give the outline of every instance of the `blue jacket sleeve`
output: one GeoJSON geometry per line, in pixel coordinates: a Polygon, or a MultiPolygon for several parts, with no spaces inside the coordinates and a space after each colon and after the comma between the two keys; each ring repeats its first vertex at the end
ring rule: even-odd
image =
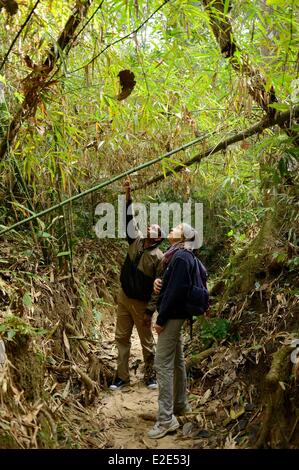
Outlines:
{"type": "Polygon", "coordinates": [[[162,300],[159,308],[158,315],[156,322],[158,325],[163,326],[167,321],[174,307],[182,303],[187,296],[188,291],[191,281],[191,276],[189,267],[187,261],[181,258],[176,258],[172,266],[172,271],[166,288],[163,294],[162,300]]]}

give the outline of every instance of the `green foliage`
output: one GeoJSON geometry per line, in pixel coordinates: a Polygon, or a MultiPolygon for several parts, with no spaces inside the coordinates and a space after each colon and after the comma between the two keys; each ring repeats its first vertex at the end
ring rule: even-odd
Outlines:
{"type": "Polygon", "coordinates": [[[211,343],[221,341],[229,337],[230,329],[230,324],[228,320],[221,318],[210,318],[202,320],[200,327],[200,338],[203,343],[206,347],[210,347],[211,343]]]}
{"type": "Polygon", "coordinates": [[[31,297],[29,293],[25,293],[22,300],[23,300],[23,304],[26,308],[30,309],[32,306],[32,301],[31,297]]]}
{"type": "Polygon", "coordinates": [[[5,316],[0,325],[0,335],[4,337],[7,341],[12,341],[16,336],[26,338],[33,337],[37,335],[42,335],[46,334],[46,330],[42,328],[35,328],[31,326],[31,325],[21,318],[11,314],[6,316],[5,316]]]}
{"type": "MultiPolygon", "coordinates": [[[[197,148],[189,149],[164,163],[132,177],[132,181],[145,186],[148,179],[158,172],[172,171],[177,162],[183,163],[196,153],[260,119],[261,111],[257,110],[248,93],[250,83],[242,76],[238,77],[221,54],[210,29],[209,19],[202,3],[178,0],[166,3],[136,34],[131,34],[163,3],[157,0],[117,1],[105,0],[101,8],[82,31],[68,50],[60,53],[59,68],[52,77],[54,81],[42,90],[40,100],[31,116],[23,122],[9,157],[0,164],[0,195],[5,201],[0,210],[0,220],[4,225],[51,205],[135,165],[182,144],[207,131],[216,132],[197,148]],[[136,86],[126,100],[118,101],[119,86],[118,73],[127,68],[135,74],[136,86]]],[[[277,187],[291,177],[299,154],[284,135],[268,130],[261,139],[251,138],[221,154],[207,159],[198,167],[192,167],[189,182],[191,197],[204,203],[204,239],[213,257],[214,248],[224,241],[241,246],[248,241],[247,229],[265,217],[262,192],[267,180],[277,187]],[[266,155],[275,152],[275,164],[260,166],[266,155]]],[[[299,35],[297,22],[298,4],[286,1],[243,2],[225,2],[225,8],[232,21],[235,39],[253,66],[263,71],[267,90],[274,84],[279,103],[273,104],[273,109],[285,110],[296,102],[297,45],[299,35]]],[[[74,6],[75,1],[47,0],[41,2],[8,58],[0,77],[0,138],[6,130],[8,122],[17,112],[26,92],[24,79],[31,71],[27,56],[35,66],[42,64],[49,49],[57,40],[74,6]]],[[[54,223],[50,214],[33,231],[38,246],[49,261],[72,263],[72,246],[77,238],[92,236],[94,208],[105,196],[101,192],[58,213],[54,223]]],[[[28,5],[23,1],[17,15],[9,19],[8,29],[5,14],[0,17],[0,53],[3,57],[28,14],[28,5]]],[[[157,190],[158,197],[176,200],[189,178],[185,176],[162,184],[157,190]]],[[[90,6],[88,18],[92,16],[99,3],[90,6]]],[[[111,192],[117,193],[121,186],[113,185],[111,192]]],[[[142,190],[137,196],[141,200],[145,195],[142,190]]],[[[110,202],[112,195],[105,195],[110,202]]]]}
{"type": "MultiPolygon", "coordinates": [[[[297,272],[298,272],[299,268],[299,257],[297,256],[298,257],[294,257],[289,260],[288,261],[288,265],[290,269],[291,270],[297,272]]],[[[297,290],[299,293],[298,289],[297,290]]],[[[298,296],[298,293],[297,294],[298,296]]]]}

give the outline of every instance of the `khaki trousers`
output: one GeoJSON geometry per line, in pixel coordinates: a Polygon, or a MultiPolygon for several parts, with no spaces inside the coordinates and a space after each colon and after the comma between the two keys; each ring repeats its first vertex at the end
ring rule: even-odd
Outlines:
{"type": "Polygon", "coordinates": [[[155,360],[155,367],[157,374],[157,379],[159,387],[159,394],[158,401],[159,407],[157,421],[164,423],[171,422],[174,410],[182,410],[188,405],[187,398],[187,380],[183,348],[183,340],[181,332],[185,319],[169,319],[164,328],[158,337],[157,348],[155,360]]]}
{"type": "Polygon", "coordinates": [[[134,324],[135,325],[140,339],[145,366],[145,371],[144,376],[145,380],[151,376],[155,375],[153,367],[155,352],[154,340],[151,328],[144,326],[143,319],[147,305],[147,303],[139,300],[128,298],[121,289],[119,296],[118,303],[117,320],[115,338],[118,350],[117,369],[117,375],[121,380],[129,381],[129,359],[131,343],[131,336],[134,324]]]}

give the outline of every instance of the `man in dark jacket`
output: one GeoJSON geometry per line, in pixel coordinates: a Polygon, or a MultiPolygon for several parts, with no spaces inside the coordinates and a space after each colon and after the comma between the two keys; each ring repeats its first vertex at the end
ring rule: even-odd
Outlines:
{"type": "Polygon", "coordinates": [[[144,379],[148,388],[158,388],[153,367],[155,352],[154,341],[151,326],[151,318],[155,310],[155,302],[151,300],[153,292],[153,283],[158,274],[158,268],[163,255],[158,246],[162,242],[161,231],[159,225],[153,225],[147,228],[147,238],[143,237],[141,232],[135,227],[132,209],[132,202],[129,181],[126,181],[124,186],[126,194],[126,233],[129,246],[128,252],[122,268],[120,277],[121,287],[118,303],[117,321],[115,337],[118,350],[117,375],[110,389],[117,390],[129,383],[129,366],[128,366],[133,326],[135,325],[141,342],[145,367],[144,379]]]}

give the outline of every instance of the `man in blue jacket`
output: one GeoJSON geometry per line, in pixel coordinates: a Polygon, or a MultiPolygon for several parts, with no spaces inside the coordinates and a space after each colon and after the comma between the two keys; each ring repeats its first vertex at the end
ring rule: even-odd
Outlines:
{"type": "Polygon", "coordinates": [[[147,435],[151,438],[160,438],[179,427],[179,423],[175,416],[191,411],[191,408],[187,400],[187,384],[185,363],[183,351],[182,327],[186,319],[191,318],[187,308],[187,298],[192,284],[204,285],[206,288],[206,271],[200,260],[196,260],[192,250],[199,247],[199,237],[197,232],[187,224],[181,224],[170,231],[168,237],[171,247],[164,255],[163,262],[165,268],[162,285],[157,304],[158,316],[154,327],[158,335],[158,339],[155,362],[155,366],[159,388],[159,395],[158,402],[159,406],[157,423],[147,435]]]}

